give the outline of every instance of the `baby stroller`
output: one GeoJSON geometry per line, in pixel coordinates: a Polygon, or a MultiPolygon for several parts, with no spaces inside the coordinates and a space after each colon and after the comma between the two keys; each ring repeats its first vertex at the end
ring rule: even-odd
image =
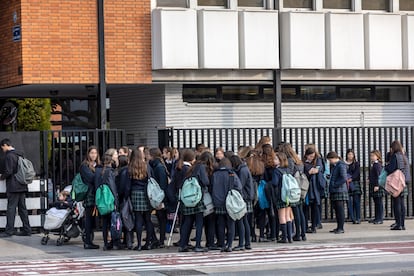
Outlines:
{"type": "Polygon", "coordinates": [[[51,232],[59,236],[56,242],[56,246],[61,246],[72,238],[76,238],[81,235],[83,236],[83,230],[81,226],[81,220],[84,214],[84,208],[81,202],[74,202],[71,208],[63,209],[59,209],[55,207],[50,209],[46,212],[46,216],[43,228],[44,228],[44,235],[41,240],[41,245],[46,245],[50,239],[49,234],[51,232]]]}

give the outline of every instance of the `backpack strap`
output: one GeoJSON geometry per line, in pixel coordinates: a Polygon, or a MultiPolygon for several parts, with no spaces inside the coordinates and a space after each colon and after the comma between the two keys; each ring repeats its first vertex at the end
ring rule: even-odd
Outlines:
{"type": "Polygon", "coordinates": [[[232,190],[234,187],[235,172],[231,170],[228,170],[229,175],[230,179],[230,183],[228,192],[232,190]]]}

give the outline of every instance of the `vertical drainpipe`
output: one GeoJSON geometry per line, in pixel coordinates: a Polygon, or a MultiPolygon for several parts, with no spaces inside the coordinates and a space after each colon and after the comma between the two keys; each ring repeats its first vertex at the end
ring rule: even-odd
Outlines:
{"type": "Polygon", "coordinates": [[[105,59],[105,52],[104,29],[104,0],[97,0],[98,14],[98,41],[99,63],[99,96],[98,94],[99,102],[99,113],[98,111],[99,122],[98,127],[101,129],[107,129],[107,118],[106,101],[107,89],[106,82],[105,59]]]}

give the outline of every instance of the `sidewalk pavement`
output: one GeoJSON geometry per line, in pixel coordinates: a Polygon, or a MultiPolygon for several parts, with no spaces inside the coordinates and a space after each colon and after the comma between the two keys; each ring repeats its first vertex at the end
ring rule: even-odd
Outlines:
{"type": "MultiPolygon", "coordinates": [[[[35,234],[30,237],[23,237],[15,236],[7,238],[0,238],[0,261],[16,261],[61,258],[76,258],[84,256],[126,255],[135,254],[141,254],[176,253],[178,248],[176,247],[139,252],[126,250],[118,251],[88,250],[83,250],[83,244],[80,238],[73,239],[63,246],[55,246],[56,236],[52,235],[48,244],[44,246],[40,244],[42,234],[35,234]]],[[[323,229],[318,230],[317,234],[307,234],[307,242],[295,242],[291,245],[284,244],[283,246],[300,246],[328,244],[331,245],[347,243],[355,243],[393,241],[403,241],[414,240],[414,220],[408,219],[406,222],[406,231],[391,231],[389,227],[394,221],[388,220],[381,225],[374,225],[364,221],[357,225],[350,223],[345,224],[345,234],[337,234],[329,233],[329,231],[336,227],[336,223],[323,223],[323,229]]],[[[274,242],[265,242],[261,243],[252,243],[252,248],[270,248],[282,246],[274,242]]],[[[95,232],[95,243],[103,245],[101,233],[95,232]]],[[[179,240],[179,234],[174,234],[173,241],[179,240]]],[[[237,246],[237,240],[233,245],[237,246]]]]}

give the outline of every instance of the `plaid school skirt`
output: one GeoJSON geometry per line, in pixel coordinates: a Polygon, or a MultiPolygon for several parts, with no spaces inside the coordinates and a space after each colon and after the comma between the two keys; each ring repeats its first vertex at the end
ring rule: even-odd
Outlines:
{"type": "Polygon", "coordinates": [[[247,213],[253,213],[253,205],[252,201],[247,201],[245,202],[246,204],[247,213]]]}
{"type": "Polygon", "coordinates": [[[227,213],[226,207],[225,206],[223,207],[215,207],[215,213],[218,215],[226,215],[227,213]]]}
{"type": "Polygon", "coordinates": [[[131,200],[132,206],[134,211],[147,211],[151,210],[149,202],[148,197],[145,191],[141,190],[133,190],[131,194],[131,200]]]}
{"type": "Polygon", "coordinates": [[[206,208],[204,205],[203,200],[202,200],[194,207],[187,207],[182,204],[181,211],[182,215],[192,215],[200,213],[203,213],[206,208]]]}
{"type": "Polygon", "coordinates": [[[281,200],[277,200],[274,206],[275,206],[277,210],[289,207],[290,205],[286,203],[280,199],[281,200]]]}
{"type": "Polygon", "coordinates": [[[346,192],[339,192],[335,193],[331,193],[330,196],[331,201],[348,201],[349,199],[348,193],[346,192]]]}
{"type": "Polygon", "coordinates": [[[87,207],[94,207],[95,205],[95,196],[92,192],[88,192],[86,197],[84,201],[84,206],[87,207]]]}

